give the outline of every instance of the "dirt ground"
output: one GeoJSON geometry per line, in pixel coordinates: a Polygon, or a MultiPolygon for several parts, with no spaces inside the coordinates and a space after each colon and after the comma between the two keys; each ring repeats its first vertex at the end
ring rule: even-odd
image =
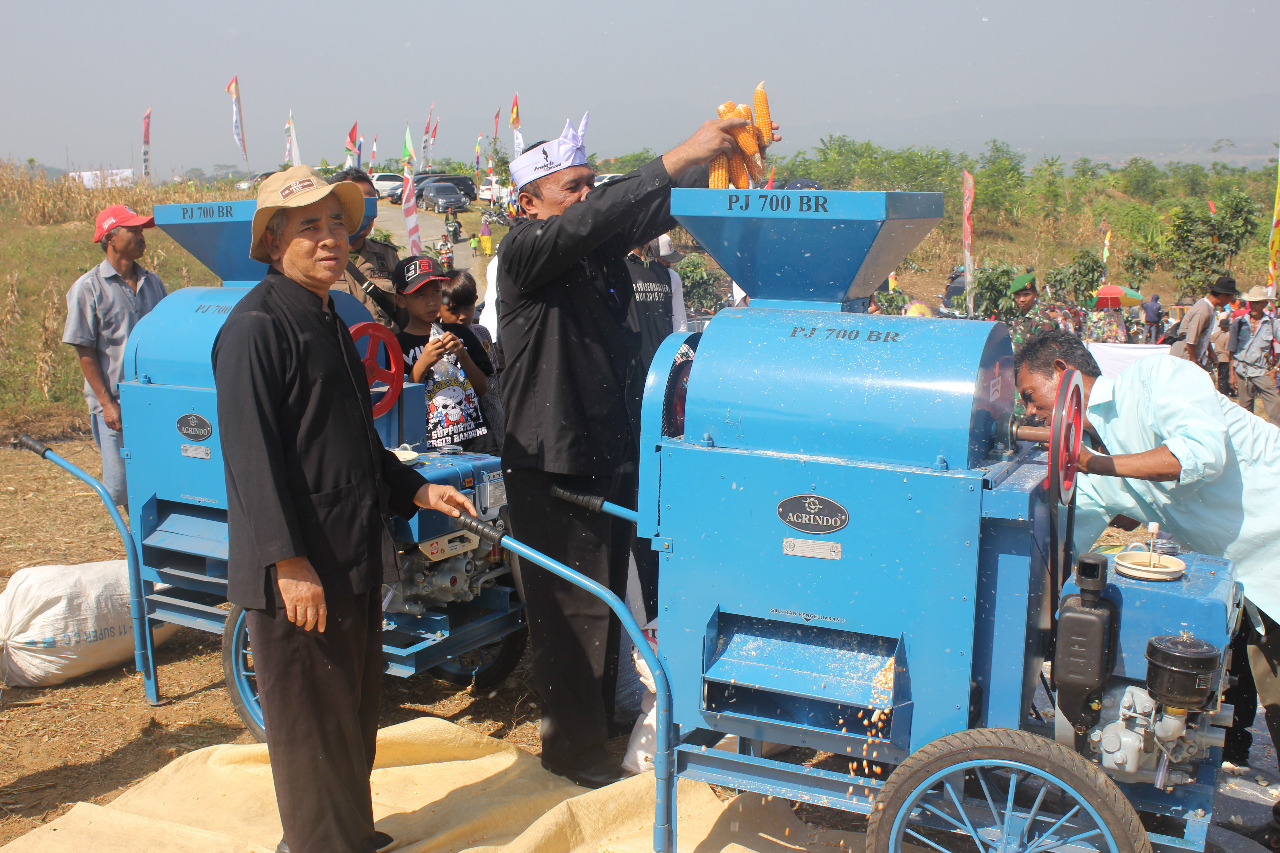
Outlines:
{"type": "MultiPolygon", "coordinates": [[[[157,652],[162,705],[153,708],[145,703],[142,679],[130,663],[47,689],[0,687],[0,846],[67,811],[78,800],[104,804],[181,753],[215,744],[252,742],[223,688],[221,637],[183,628],[157,652]]],[[[24,450],[0,447],[0,590],[16,570],[32,565],[73,564],[125,556],[116,531],[95,493],[68,473],[24,450]]],[[[538,712],[526,660],[499,690],[473,695],[423,675],[410,679],[387,677],[382,706],[382,724],[390,725],[423,715],[437,716],[538,753],[538,712]]],[[[101,475],[100,457],[92,440],[81,436],[51,444],[56,453],[95,476],[101,475]]],[[[862,819],[809,805],[796,809],[803,819],[823,827],[858,828],[862,819]]],[[[818,755],[789,757],[829,769],[836,756],[818,755]]],[[[626,736],[611,741],[611,750],[622,756],[626,736]]],[[[1110,531],[1109,540],[1133,538],[1110,531]]]]}

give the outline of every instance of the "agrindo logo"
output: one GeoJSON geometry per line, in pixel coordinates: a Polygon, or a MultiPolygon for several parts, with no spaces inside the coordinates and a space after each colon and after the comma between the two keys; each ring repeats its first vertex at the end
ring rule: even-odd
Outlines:
{"type": "Polygon", "coordinates": [[[194,441],[203,441],[211,437],[213,430],[212,424],[205,418],[197,414],[186,414],[177,419],[176,426],[178,432],[187,439],[194,441]]]}
{"type": "Polygon", "coordinates": [[[797,495],[785,499],[778,504],[777,512],[779,519],[794,529],[811,534],[824,534],[836,532],[846,526],[849,519],[847,510],[836,502],[826,497],[815,495],[797,495]]]}

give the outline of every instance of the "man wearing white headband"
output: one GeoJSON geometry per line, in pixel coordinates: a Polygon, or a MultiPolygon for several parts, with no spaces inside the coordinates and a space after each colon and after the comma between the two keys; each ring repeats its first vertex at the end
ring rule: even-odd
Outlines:
{"type": "MultiPolygon", "coordinates": [[[[596,188],[583,141],[587,118],[575,129],[567,123],[561,138],[534,145],[511,163],[511,174],[528,219],[515,222],[499,248],[497,276],[500,336],[507,358],[502,395],[508,416],[502,457],[514,536],[620,593],[624,593],[632,526],[549,496],[552,485],[626,505],[634,502],[638,441],[628,417],[628,397],[640,395],[644,377],[637,360],[638,336],[625,325],[633,291],[625,254],[676,226],[669,212],[672,186],[706,186],[707,170],[699,167],[732,148],[730,129],[746,125],[746,119],[707,121],[685,142],[634,172],[596,188]]],[[[603,602],[540,569],[530,568],[522,577],[532,644],[535,685],[542,701],[542,766],[585,787],[601,787],[625,774],[607,752],[617,671],[619,625],[603,602]]]]}

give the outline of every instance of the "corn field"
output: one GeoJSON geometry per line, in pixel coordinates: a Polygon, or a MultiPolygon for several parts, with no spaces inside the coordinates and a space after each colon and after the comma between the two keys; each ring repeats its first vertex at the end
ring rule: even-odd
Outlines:
{"type": "Polygon", "coordinates": [[[29,225],[58,225],[71,222],[93,221],[99,211],[110,204],[124,204],[143,215],[150,214],[155,204],[188,203],[254,198],[252,192],[182,183],[149,184],[140,183],[129,186],[90,188],[68,177],[50,179],[11,162],[2,162],[0,166],[0,207],[15,211],[22,222],[29,225]]]}

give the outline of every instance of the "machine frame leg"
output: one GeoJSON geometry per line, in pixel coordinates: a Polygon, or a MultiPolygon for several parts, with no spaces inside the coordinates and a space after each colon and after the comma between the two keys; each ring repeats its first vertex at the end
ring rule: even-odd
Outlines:
{"type": "Polygon", "coordinates": [[[150,623],[146,616],[144,585],[141,576],[138,555],[132,536],[119,511],[101,482],[54,452],[41,442],[25,434],[19,436],[19,444],[39,456],[52,462],[84,482],[93,489],[105,506],[121,538],[126,554],[130,595],[130,609],[134,638],[136,668],[143,675],[146,700],[151,705],[159,705],[157,675],[153,652],[154,646],[150,623]]]}

